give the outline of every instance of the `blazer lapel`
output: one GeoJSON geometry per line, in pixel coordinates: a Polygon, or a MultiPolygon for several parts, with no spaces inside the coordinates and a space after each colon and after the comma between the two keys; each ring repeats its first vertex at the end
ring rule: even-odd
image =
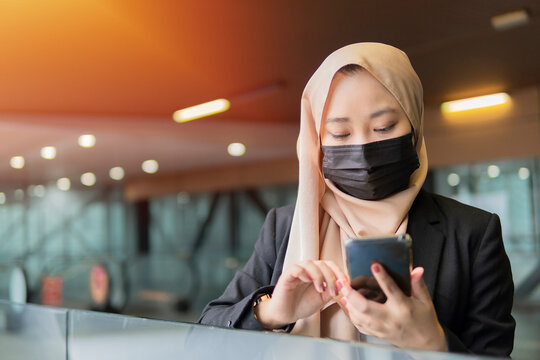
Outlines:
{"type": "Polygon", "coordinates": [[[440,214],[433,201],[432,197],[424,191],[420,191],[410,210],[407,231],[412,238],[413,262],[414,267],[420,266],[424,267],[424,280],[433,300],[435,297],[435,289],[440,259],[445,239],[441,226],[440,214]]]}

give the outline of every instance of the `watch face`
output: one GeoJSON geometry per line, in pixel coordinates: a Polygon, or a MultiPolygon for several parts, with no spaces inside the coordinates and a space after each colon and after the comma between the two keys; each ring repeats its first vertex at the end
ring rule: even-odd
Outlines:
{"type": "Polygon", "coordinates": [[[110,288],[109,275],[107,270],[103,264],[97,264],[92,267],[90,273],[90,277],[89,282],[90,292],[92,300],[96,305],[101,306],[105,306],[108,300],[109,296],[110,288]]]}
{"type": "Polygon", "coordinates": [[[9,289],[9,300],[13,302],[22,303],[26,303],[28,294],[27,281],[26,275],[23,269],[19,266],[14,266],[10,272],[9,289]]]}

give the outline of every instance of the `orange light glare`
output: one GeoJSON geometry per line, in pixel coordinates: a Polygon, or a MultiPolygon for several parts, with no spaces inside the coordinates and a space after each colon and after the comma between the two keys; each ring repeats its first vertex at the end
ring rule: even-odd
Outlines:
{"type": "Polygon", "coordinates": [[[174,121],[181,123],[193,120],[212,115],[226,111],[230,108],[230,102],[224,98],[215,100],[197,105],[179,110],[174,112],[173,117],[174,121]]]}
{"type": "Polygon", "coordinates": [[[474,97],[460,100],[445,102],[441,105],[441,110],[444,114],[448,114],[470,110],[484,108],[499,105],[506,104],[509,100],[509,95],[505,93],[497,93],[489,95],[474,97]]]}

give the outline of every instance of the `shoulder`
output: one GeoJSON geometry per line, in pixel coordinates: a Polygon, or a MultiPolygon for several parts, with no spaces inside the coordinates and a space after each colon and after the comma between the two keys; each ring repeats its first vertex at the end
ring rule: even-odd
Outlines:
{"type": "Polygon", "coordinates": [[[410,213],[412,221],[417,224],[424,224],[424,219],[444,234],[447,246],[452,246],[460,250],[460,253],[467,252],[472,255],[477,254],[478,250],[481,246],[485,246],[491,243],[502,243],[502,232],[499,218],[496,214],[468,205],[447,197],[431,193],[425,191],[421,191],[414,203],[410,213]]]}
{"type": "Polygon", "coordinates": [[[487,224],[495,214],[489,212],[473,206],[468,205],[447,197],[425,191],[421,191],[414,202],[412,210],[428,211],[431,217],[439,217],[440,220],[451,223],[459,222],[460,223],[467,223],[480,225],[483,224],[487,224]]]}
{"type": "Polygon", "coordinates": [[[267,231],[271,231],[276,239],[281,240],[286,237],[288,237],[290,230],[295,207],[296,205],[293,204],[271,209],[268,213],[264,222],[263,229],[267,231]]]}
{"type": "Polygon", "coordinates": [[[267,213],[266,218],[262,227],[261,232],[261,236],[264,238],[274,239],[274,241],[281,242],[284,238],[288,238],[292,222],[295,207],[293,203],[292,205],[282,206],[284,207],[273,208],[267,213]]]}
{"type": "Polygon", "coordinates": [[[295,208],[295,204],[291,204],[273,209],[271,209],[275,211],[276,221],[287,221],[292,222],[292,218],[294,213],[295,208]]]}

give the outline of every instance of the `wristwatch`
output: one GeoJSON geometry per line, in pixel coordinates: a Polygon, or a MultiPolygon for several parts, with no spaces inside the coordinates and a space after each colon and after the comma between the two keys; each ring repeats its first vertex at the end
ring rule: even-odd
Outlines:
{"type": "Polygon", "coordinates": [[[253,308],[254,310],[259,303],[260,305],[260,303],[268,300],[271,299],[271,294],[261,294],[254,300],[253,304],[253,308]]]}
{"type": "MultiPolygon", "coordinates": [[[[271,299],[271,294],[265,293],[263,293],[256,297],[254,301],[253,302],[253,313],[256,320],[258,321],[256,314],[255,309],[259,304],[263,302],[271,299]]],[[[276,329],[268,329],[274,332],[283,333],[289,333],[292,329],[296,323],[292,323],[292,324],[285,325],[284,327],[276,329]]]]}

